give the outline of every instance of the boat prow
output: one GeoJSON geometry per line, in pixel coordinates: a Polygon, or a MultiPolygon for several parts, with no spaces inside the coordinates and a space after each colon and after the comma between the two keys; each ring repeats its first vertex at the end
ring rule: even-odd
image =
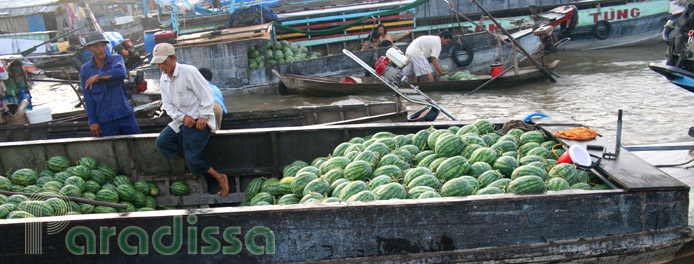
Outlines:
{"type": "Polygon", "coordinates": [[[652,63],[648,65],[650,69],[666,77],[670,82],[683,88],[690,92],[694,92],[694,73],[681,68],[669,65],[652,63]]]}

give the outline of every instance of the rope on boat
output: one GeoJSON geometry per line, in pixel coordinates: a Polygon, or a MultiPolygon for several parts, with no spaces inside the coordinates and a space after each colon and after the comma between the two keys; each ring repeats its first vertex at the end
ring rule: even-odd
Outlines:
{"type": "Polygon", "coordinates": [[[685,165],[690,163],[694,161],[694,159],[692,159],[690,160],[682,163],[676,164],[667,164],[655,165],[653,166],[659,168],[666,167],[676,167],[685,165]]]}

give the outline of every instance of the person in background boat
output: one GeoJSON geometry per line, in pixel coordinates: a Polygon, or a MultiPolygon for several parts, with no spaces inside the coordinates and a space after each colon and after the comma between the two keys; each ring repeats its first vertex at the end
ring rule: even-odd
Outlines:
{"type": "Polygon", "coordinates": [[[362,48],[362,51],[372,49],[377,48],[379,43],[379,39],[380,35],[379,36],[378,32],[372,32],[367,39],[362,48]]]}
{"type": "Polygon", "coordinates": [[[434,77],[433,72],[429,64],[430,59],[436,71],[441,75],[445,75],[448,73],[441,70],[438,60],[442,47],[451,41],[452,37],[451,33],[447,31],[443,31],[437,36],[428,35],[419,37],[412,41],[407,48],[405,54],[408,57],[409,61],[408,65],[404,67],[401,74],[405,76],[411,75],[411,80],[416,82],[418,77],[426,75],[429,82],[434,81],[434,77]]]}
{"type": "Polygon", "coordinates": [[[389,40],[391,44],[396,42],[398,40],[410,34],[411,33],[410,31],[406,31],[395,35],[388,33],[384,25],[380,23],[377,27],[375,32],[379,33],[379,39],[381,42],[385,40],[389,40]]]}
{"type": "Polygon", "coordinates": [[[160,134],[156,141],[157,148],[162,152],[167,159],[183,154],[191,174],[194,179],[206,173],[214,177],[220,185],[219,195],[227,197],[229,190],[227,175],[218,172],[202,159],[202,153],[208,142],[211,131],[216,129],[215,117],[213,112],[214,102],[212,88],[196,68],[192,66],[178,63],[174,47],[168,43],[159,43],[154,48],[151,63],[157,65],[162,72],[160,79],[160,86],[162,102],[168,115],[173,119],[160,134]]]}
{"type": "Polygon", "coordinates": [[[80,75],[81,83],[90,131],[95,136],[106,136],[136,134],[141,133],[131,106],[126,95],[126,87],[124,81],[126,74],[123,58],[119,55],[106,53],[107,41],[101,32],[91,32],[86,35],[86,48],[93,54],[93,58],[81,66],[80,75]]]}
{"type": "Polygon", "coordinates": [[[214,85],[210,82],[213,76],[213,74],[211,70],[207,68],[200,68],[199,71],[201,74],[207,81],[213,91],[214,103],[214,112],[217,128],[217,129],[221,129],[221,122],[224,114],[228,113],[227,112],[223,95],[218,87],[214,85]]]}

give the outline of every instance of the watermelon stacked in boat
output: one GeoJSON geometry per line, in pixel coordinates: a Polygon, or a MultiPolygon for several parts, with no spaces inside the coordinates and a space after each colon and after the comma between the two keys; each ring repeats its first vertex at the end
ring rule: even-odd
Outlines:
{"type": "Polygon", "coordinates": [[[365,137],[356,137],[339,144],[325,157],[317,157],[310,162],[296,160],[282,169],[283,179],[257,178],[250,182],[246,189],[247,200],[242,205],[256,205],[322,203],[346,201],[364,201],[398,199],[417,199],[512,193],[516,195],[528,195],[572,189],[596,190],[609,188],[591,181],[594,177],[570,164],[556,164],[556,160],[564,151],[563,146],[539,130],[525,131],[516,128],[506,131],[496,130],[497,126],[488,120],[479,120],[471,124],[460,127],[452,126],[444,129],[428,128],[413,134],[399,135],[384,131],[365,137]],[[279,182],[279,192],[266,191],[263,187],[266,182],[279,182]]]}
{"type": "MultiPolygon", "coordinates": [[[[0,190],[20,192],[25,194],[5,195],[0,194],[0,219],[40,217],[75,214],[128,212],[153,210],[157,207],[155,198],[159,193],[159,188],[153,183],[138,181],[133,184],[129,176],[118,175],[115,169],[107,164],[99,163],[92,157],[81,157],[73,163],[65,156],[54,156],[47,160],[46,164],[47,170],[43,170],[38,173],[33,168],[22,168],[11,173],[8,177],[0,176],[0,190]],[[72,201],[65,197],[76,197],[90,200],[126,204],[127,209],[117,209],[106,206],[96,206],[92,204],[72,201]],[[40,194],[40,197],[31,194],[40,194]]],[[[176,187],[171,187],[179,194],[184,195],[187,191],[187,185],[174,183],[176,187]],[[185,193],[179,190],[186,189],[185,193]]]]}

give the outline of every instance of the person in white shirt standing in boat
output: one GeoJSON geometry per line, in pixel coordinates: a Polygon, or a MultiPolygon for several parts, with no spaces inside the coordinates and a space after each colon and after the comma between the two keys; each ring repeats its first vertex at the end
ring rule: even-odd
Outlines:
{"type": "Polygon", "coordinates": [[[416,82],[418,77],[422,76],[426,76],[429,82],[434,81],[433,71],[429,64],[429,59],[430,59],[436,71],[441,75],[445,75],[448,73],[441,70],[438,60],[442,47],[452,40],[452,36],[450,32],[444,31],[437,36],[429,35],[419,37],[412,41],[407,48],[405,54],[409,60],[409,64],[403,68],[402,73],[403,76],[407,76],[411,74],[411,81],[416,82]]]}
{"type": "Polygon", "coordinates": [[[212,89],[206,80],[194,66],[178,63],[174,47],[168,43],[161,43],[154,46],[151,64],[156,64],[162,72],[160,83],[162,102],[168,115],[173,119],[157,138],[156,143],[158,149],[169,159],[182,153],[186,161],[187,166],[194,179],[206,173],[214,177],[220,185],[219,195],[227,197],[229,190],[227,175],[218,172],[202,159],[202,154],[208,142],[211,131],[216,130],[216,123],[213,111],[214,106],[213,93],[212,89]]]}

